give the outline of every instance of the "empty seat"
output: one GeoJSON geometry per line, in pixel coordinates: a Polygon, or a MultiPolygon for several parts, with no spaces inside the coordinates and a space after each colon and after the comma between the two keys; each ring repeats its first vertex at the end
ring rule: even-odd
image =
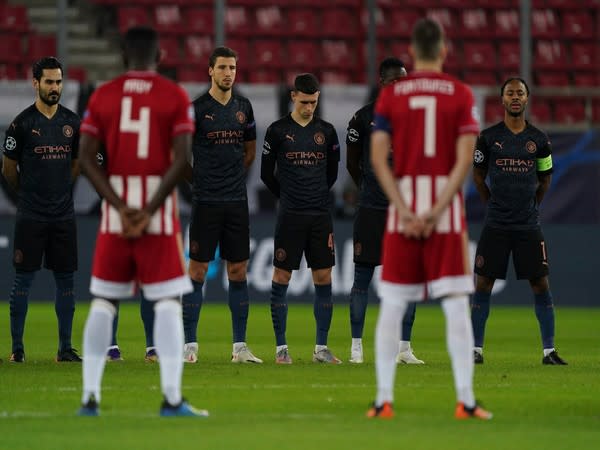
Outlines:
{"type": "Polygon", "coordinates": [[[410,38],[414,24],[422,17],[421,13],[417,10],[406,9],[402,8],[395,8],[390,11],[389,23],[394,25],[382,31],[382,35],[386,36],[402,38],[410,38]]]}
{"type": "Polygon", "coordinates": [[[494,12],[495,36],[501,38],[508,38],[519,39],[520,31],[519,12],[515,9],[508,10],[495,10],[494,12]]]}
{"type": "Polygon", "coordinates": [[[242,67],[246,68],[253,67],[255,59],[251,53],[249,43],[247,39],[227,39],[226,45],[235,51],[238,55],[237,62],[238,67],[242,67]]]}
{"type": "Polygon", "coordinates": [[[179,44],[179,40],[175,37],[160,37],[160,48],[161,52],[160,67],[172,67],[176,66],[181,62],[180,55],[179,44]]]}
{"type": "Polygon", "coordinates": [[[345,37],[347,38],[356,36],[359,30],[357,20],[357,18],[352,10],[348,9],[332,8],[323,9],[321,25],[320,29],[314,30],[315,33],[321,36],[338,38],[345,37]]]}
{"type": "Polygon", "coordinates": [[[277,36],[286,32],[285,25],[283,19],[282,13],[279,7],[271,4],[270,6],[258,7],[255,12],[256,20],[256,25],[255,34],[265,36],[277,36]]]}
{"type": "Polygon", "coordinates": [[[315,70],[321,58],[318,46],[314,40],[293,40],[288,42],[287,49],[287,63],[293,67],[297,67],[303,69],[304,71],[311,72],[315,70]]]}
{"type": "Polygon", "coordinates": [[[146,9],[142,7],[130,6],[132,7],[119,7],[117,11],[117,17],[118,25],[120,33],[124,33],[130,28],[135,26],[144,25],[151,25],[151,21],[148,16],[146,9]]]}
{"type": "Polygon", "coordinates": [[[496,65],[496,50],[492,43],[488,42],[465,42],[463,46],[463,62],[467,68],[495,69],[496,65]]]}
{"type": "Polygon", "coordinates": [[[67,78],[71,80],[76,81],[80,83],[84,83],[87,82],[87,70],[83,67],[79,66],[75,66],[69,65],[67,69],[67,78]]]}
{"type": "Polygon", "coordinates": [[[499,46],[499,56],[498,67],[505,69],[517,70],[520,66],[520,45],[516,42],[501,42],[499,46]]]}
{"type": "Polygon", "coordinates": [[[450,37],[457,36],[460,27],[458,25],[454,12],[447,8],[437,8],[435,9],[429,9],[427,12],[427,17],[436,20],[443,28],[446,35],[450,37]]]}
{"type": "Polygon", "coordinates": [[[389,54],[402,60],[407,68],[411,67],[412,63],[412,60],[408,50],[410,43],[409,41],[392,41],[389,46],[389,54]]]}
{"type": "MultiPolygon", "coordinates": [[[[0,80],[15,80],[20,78],[19,72],[17,68],[17,65],[9,63],[0,63],[0,80]]],[[[0,47],[0,50],[2,50],[2,47],[0,47]]]]}
{"type": "Polygon", "coordinates": [[[534,102],[529,104],[529,116],[534,125],[541,124],[546,124],[552,122],[552,111],[548,101],[540,97],[537,97],[534,102]]]}
{"type": "Polygon", "coordinates": [[[568,67],[567,58],[567,53],[564,44],[558,40],[539,40],[535,43],[533,63],[534,68],[545,68],[564,69],[568,67]]]}
{"type": "Polygon", "coordinates": [[[27,14],[27,8],[24,6],[18,5],[0,4],[0,31],[25,32],[29,31],[29,22],[27,14]]]}
{"type": "Polygon", "coordinates": [[[533,37],[544,38],[552,38],[556,39],[560,37],[560,27],[556,12],[550,9],[544,9],[540,10],[533,10],[531,18],[531,32],[533,37]]]}
{"type": "Polygon", "coordinates": [[[16,63],[25,61],[23,41],[22,35],[11,33],[0,33],[0,63],[16,63]]]}
{"type": "Polygon", "coordinates": [[[155,7],[154,12],[154,20],[156,28],[159,33],[178,33],[185,32],[182,22],[182,19],[179,7],[173,4],[168,5],[160,5],[155,7]]]}
{"type": "Polygon", "coordinates": [[[306,8],[292,8],[287,10],[287,26],[290,36],[302,37],[303,36],[314,36],[315,30],[320,28],[320,18],[317,11],[306,8]]]}
{"type": "Polygon", "coordinates": [[[236,5],[238,6],[227,6],[225,13],[225,31],[227,36],[240,37],[249,35],[253,33],[255,26],[250,17],[250,14],[245,6],[236,5]]]}
{"type": "Polygon", "coordinates": [[[337,70],[324,70],[321,72],[320,79],[321,83],[328,84],[348,84],[353,82],[351,72],[342,70],[343,71],[337,70]]]}
{"type": "Polygon", "coordinates": [[[193,64],[195,63],[207,66],[209,57],[213,49],[213,40],[208,36],[201,36],[191,35],[186,37],[184,43],[186,62],[193,64]]]}
{"type": "Polygon", "coordinates": [[[569,78],[567,73],[563,71],[552,72],[546,71],[540,71],[536,73],[536,77],[538,86],[543,87],[561,87],[568,86],[570,83],[569,78]]]}
{"type": "Polygon", "coordinates": [[[329,68],[350,68],[354,66],[354,52],[350,50],[348,41],[344,40],[325,40],[321,42],[321,48],[322,66],[329,68]]]}
{"type": "MultiPolygon", "coordinates": [[[[382,8],[376,6],[375,11],[375,21],[376,31],[380,36],[387,31],[387,26],[386,15],[382,9],[382,8]]],[[[369,11],[364,7],[361,11],[361,28],[363,33],[367,31],[369,26],[369,11]]]]}
{"type": "Polygon", "coordinates": [[[178,81],[182,83],[202,83],[207,82],[208,78],[207,70],[205,65],[190,65],[186,64],[186,65],[178,67],[176,75],[178,81]]]}
{"type": "Polygon", "coordinates": [[[553,100],[554,108],[554,121],[561,124],[576,124],[584,122],[586,118],[585,111],[585,105],[583,99],[577,98],[557,98],[553,100]]]}
{"type": "Polygon", "coordinates": [[[460,20],[459,35],[465,37],[480,37],[478,38],[488,37],[493,35],[493,29],[489,24],[486,10],[481,8],[476,9],[464,9],[460,14],[460,20]]]}
{"type": "Polygon", "coordinates": [[[496,9],[512,7],[519,7],[519,0],[476,0],[475,3],[480,7],[493,10],[496,9]]]}
{"type": "Polygon", "coordinates": [[[212,10],[208,8],[190,8],[185,10],[184,15],[184,19],[186,24],[185,28],[187,33],[193,33],[211,35],[214,30],[214,14],[212,10]]]}
{"type": "Polygon", "coordinates": [[[600,83],[600,78],[596,72],[574,72],[574,85],[578,87],[597,87],[600,83]]]}
{"type": "Polygon", "coordinates": [[[276,69],[260,68],[249,71],[248,82],[258,84],[273,84],[281,82],[281,71],[276,69]]]}
{"type": "Polygon", "coordinates": [[[594,37],[593,22],[592,16],[588,13],[583,11],[565,11],[562,16],[562,36],[572,39],[591,39],[594,37]]]}
{"type": "Polygon", "coordinates": [[[29,62],[35,61],[44,57],[56,55],[56,37],[52,35],[29,34],[28,41],[28,50],[26,55],[29,62]]]}
{"type": "Polygon", "coordinates": [[[572,66],[578,69],[596,70],[600,68],[600,45],[592,43],[586,43],[574,42],[571,47],[571,62],[572,66]]]}
{"type": "Polygon", "coordinates": [[[253,42],[252,63],[257,66],[265,65],[271,67],[277,68],[284,65],[283,54],[284,56],[283,49],[281,42],[277,40],[257,40],[253,42]]]}
{"type": "Polygon", "coordinates": [[[467,84],[475,86],[496,86],[497,82],[496,73],[493,71],[482,71],[478,70],[476,71],[469,71],[465,72],[463,79],[467,84]]]}
{"type": "Polygon", "coordinates": [[[500,97],[488,97],[485,101],[485,123],[489,125],[497,123],[503,121],[504,117],[504,112],[505,110],[501,102],[500,97]]]}

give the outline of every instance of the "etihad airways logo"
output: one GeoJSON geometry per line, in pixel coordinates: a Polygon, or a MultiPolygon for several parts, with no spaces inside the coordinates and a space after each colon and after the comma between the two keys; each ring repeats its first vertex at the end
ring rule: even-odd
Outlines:
{"type": "Polygon", "coordinates": [[[534,161],[515,158],[499,158],[495,160],[496,165],[504,172],[518,173],[522,173],[530,171],[534,166],[534,161]]]}
{"type": "Polygon", "coordinates": [[[287,160],[291,161],[293,165],[312,166],[316,165],[326,157],[324,152],[316,151],[292,151],[284,153],[287,160]]]}
{"type": "Polygon", "coordinates": [[[66,159],[67,155],[71,153],[71,145],[46,145],[44,146],[36,146],[33,150],[35,154],[42,155],[42,160],[49,159],[66,159]]]}

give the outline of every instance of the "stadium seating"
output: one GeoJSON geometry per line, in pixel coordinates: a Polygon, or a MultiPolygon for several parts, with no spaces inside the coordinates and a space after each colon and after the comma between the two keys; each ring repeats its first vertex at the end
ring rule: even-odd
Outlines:
{"type": "Polygon", "coordinates": [[[496,50],[494,46],[491,42],[485,42],[478,41],[474,42],[465,42],[463,47],[464,63],[466,69],[495,69],[497,64],[496,59],[496,50]]]}
{"type": "Polygon", "coordinates": [[[460,27],[459,36],[466,38],[481,38],[492,37],[494,33],[494,29],[490,26],[486,10],[482,8],[476,9],[465,9],[460,12],[460,27]]]}
{"type": "Polygon", "coordinates": [[[554,106],[554,117],[555,121],[564,124],[576,124],[584,122],[586,118],[585,111],[585,105],[583,99],[579,98],[570,98],[560,97],[551,100],[554,106]]]}
{"type": "Polygon", "coordinates": [[[485,101],[485,124],[493,124],[502,121],[504,118],[504,108],[499,97],[487,97],[485,101]]]}
{"type": "Polygon", "coordinates": [[[0,63],[17,63],[23,60],[24,47],[23,44],[23,38],[20,34],[10,33],[0,33],[0,63]]]}
{"type": "Polygon", "coordinates": [[[186,23],[185,28],[187,33],[193,33],[211,35],[214,31],[214,14],[211,8],[202,8],[192,7],[186,9],[184,13],[184,19],[186,23]]]}
{"type": "Polygon", "coordinates": [[[568,75],[565,71],[549,72],[540,71],[535,74],[535,78],[538,86],[543,87],[562,87],[567,86],[570,84],[568,75]]]}
{"type": "Polygon", "coordinates": [[[530,101],[529,108],[529,116],[532,123],[537,124],[545,124],[549,123],[553,120],[551,107],[548,101],[541,97],[535,99],[530,101]]]}
{"type": "MultiPolygon", "coordinates": [[[[21,78],[18,68],[15,64],[11,64],[0,62],[0,80],[15,80],[21,78]]],[[[0,46],[0,51],[2,49],[0,46]]]]}
{"type": "Polygon", "coordinates": [[[0,32],[4,31],[8,31],[22,33],[29,31],[29,21],[27,15],[27,8],[24,6],[18,5],[0,4],[0,32]]]}
{"type": "Polygon", "coordinates": [[[518,10],[514,9],[506,10],[502,9],[494,10],[494,28],[496,37],[500,39],[519,39],[520,27],[518,10]]]}

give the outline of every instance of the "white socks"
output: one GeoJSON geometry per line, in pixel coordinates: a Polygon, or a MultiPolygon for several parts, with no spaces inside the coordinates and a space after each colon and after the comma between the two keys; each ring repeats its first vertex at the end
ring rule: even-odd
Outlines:
{"type": "Polygon", "coordinates": [[[83,385],[82,404],[86,404],[92,395],[99,404],[101,393],[101,383],[106,360],[106,353],[111,341],[112,324],[116,309],[113,304],[105,300],[96,298],[92,302],[83,332],[83,362],[82,366],[83,380],[83,385]]]}
{"type": "Polygon", "coordinates": [[[401,334],[401,322],[407,307],[407,302],[394,299],[392,301],[382,298],[375,333],[376,374],[377,382],[377,394],[375,402],[376,406],[380,406],[385,402],[393,402],[394,396],[394,384],[396,368],[396,359],[398,352],[398,344],[401,334]]]}
{"type": "Polygon", "coordinates": [[[463,296],[447,297],[441,301],[442,308],[445,314],[446,322],[446,333],[447,347],[451,360],[455,384],[456,393],[458,402],[464,403],[466,407],[471,407],[475,406],[475,399],[473,389],[473,381],[474,365],[472,352],[474,344],[472,327],[470,318],[468,297],[464,295],[463,296]]]}
{"type": "Polygon", "coordinates": [[[182,309],[180,303],[174,299],[165,299],[157,302],[155,306],[154,341],[159,359],[161,386],[162,391],[167,401],[172,405],[178,405],[182,400],[181,387],[183,367],[183,356],[184,334],[182,318],[182,309]]]}

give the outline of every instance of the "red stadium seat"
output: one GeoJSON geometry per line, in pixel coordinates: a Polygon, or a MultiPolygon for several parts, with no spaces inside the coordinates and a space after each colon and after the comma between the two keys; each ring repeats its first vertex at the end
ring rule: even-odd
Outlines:
{"type": "Polygon", "coordinates": [[[284,55],[282,43],[277,40],[255,40],[253,46],[252,59],[254,64],[259,67],[263,65],[273,68],[278,68],[284,66],[284,55]]]}
{"type": "Polygon", "coordinates": [[[268,36],[277,36],[286,32],[285,25],[281,10],[278,6],[270,5],[269,6],[259,7],[257,8],[255,13],[256,17],[256,24],[255,35],[268,36]]]}
{"type": "Polygon", "coordinates": [[[577,69],[582,69],[595,70],[600,68],[600,45],[593,43],[584,43],[576,42],[572,44],[571,49],[572,66],[577,69]]]}
{"type": "Polygon", "coordinates": [[[550,9],[534,10],[532,11],[531,26],[532,26],[531,31],[533,37],[544,38],[552,38],[556,39],[560,37],[559,21],[556,12],[550,9]]]}
{"type": "Polygon", "coordinates": [[[559,40],[538,40],[535,44],[533,62],[534,69],[552,68],[555,69],[564,69],[568,67],[567,58],[567,53],[563,42],[559,40]]]}
{"type": "Polygon", "coordinates": [[[485,101],[485,123],[489,125],[497,123],[503,121],[504,117],[504,112],[505,110],[502,104],[499,96],[497,97],[487,97],[485,101]]]}
{"type": "Polygon", "coordinates": [[[227,39],[226,44],[229,48],[233,49],[238,55],[237,65],[246,69],[254,65],[254,57],[250,51],[249,41],[246,39],[227,39]]]}
{"type": "Polygon", "coordinates": [[[177,80],[182,83],[202,83],[207,82],[208,78],[207,70],[205,65],[190,65],[186,63],[186,65],[177,68],[177,80]]]}
{"type": "Polygon", "coordinates": [[[119,30],[120,33],[123,33],[132,27],[140,25],[152,25],[151,20],[150,20],[146,9],[142,7],[130,6],[132,7],[119,7],[117,11],[117,18],[119,30]]]}
{"type": "Polygon", "coordinates": [[[585,111],[585,104],[582,98],[557,98],[553,100],[554,108],[554,116],[555,122],[562,124],[575,124],[584,122],[586,118],[585,111]]]}
{"type": "Polygon", "coordinates": [[[496,73],[491,71],[467,71],[464,75],[463,79],[465,83],[474,86],[497,86],[497,82],[496,73]]]}
{"type": "Polygon", "coordinates": [[[237,5],[239,6],[227,6],[225,13],[225,32],[227,36],[238,37],[243,37],[253,33],[255,26],[247,8],[237,5]]]}
{"type": "Polygon", "coordinates": [[[520,31],[519,12],[515,9],[508,10],[495,10],[493,14],[494,14],[495,31],[496,37],[506,39],[506,38],[519,39],[520,31]]]}
{"type": "Polygon", "coordinates": [[[320,78],[321,83],[326,84],[348,84],[352,82],[352,77],[350,71],[328,70],[322,70],[320,78]]]}
{"type": "Polygon", "coordinates": [[[600,83],[600,76],[595,72],[574,72],[574,82],[575,86],[580,87],[597,87],[600,83]]]}
{"type": "Polygon", "coordinates": [[[459,49],[455,46],[451,40],[447,44],[448,53],[444,62],[444,69],[448,72],[452,74],[456,74],[459,69],[462,68],[463,64],[462,60],[463,56],[459,49]]]}
{"type": "Polygon", "coordinates": [[[467,68],[488,69],[495,69],[496,65],[496,50],[491,42],[464,42],[463,47],[463,59],[464,63],[467,68]]]}
{"type": "Polygon", "coordinates": [[[552,111],[549,102],[544,99],[540,97],[537,97],[534,102],[529,104],[529,112],[530,120],[535,124],[546,124],[552,122],[552,111]]]}
{"type": "Polygon", "coordinates": [[[214,28],[214,12],[208,8],[190,8],[185,10],[184,15],[184,19],[186,23],[185,29],[186,33],[212,35],[214,28]]]}
{"type": "Polygon", "coordinates": [[[84,67],[76,66],[69,65],[67,69],[67,77],[68,79],[76,81],[80,83],[85,83],[87,80],[87,71],[84,67]]]}
{"type": "Polygon", "coordinates": [[[595,98],[597,99],[592,99],[592,122],[596,124],[600,124],[600,98],[595,98]]]}
{"type": "Polygon", "coordinates": [[[512,7],[519,7],[519,0],[476,0],[475,4],[476,3],[479,7],[493,10],[498,9],[512,7]]]}
{"type": "Polygon", "coordinates": [[[191,64],[195,63],[207,67],[209,57],[213,49],[213,42],[211,37],[207,36],[201,36],[191,35],[185,38],[184,45],[185,51],[184,51],[186,60],[191,64]]]}
{"type": "Polygon", "coordinates": [[[544,71],[540,71],[536,73],[537,85],[541,87],[562,87],[570,85],[568,74],[564,71],[550,72],[544,71]]]}
{"type": "Polygon", "coordinates": [[[317,44],[314,40],[293,40],[288,42],[287,49],[287,62],[291,67],[304,69],[304,71],[312,72],[316,70],[321,59],[320,54],[320,50],[317,44]]]}
{"type": "Polygon", "coordinates": [[[476,37],[480,38],[492,36],[494,30],[490,26],[487,15],[486,10],[481,8],[476,9],[465,9],[460,12],[460,30],[458,34],[463,37],[476,37]]]}
{"type": "Polygon", "coordinates": [[[394,25],[382,32],[382,36],[388,36],[400,38],[410,38],[412,31],[412,29],[416,21],[422,17],[421,13],[417,10],[406,10],[403,8],[395,8],[390,11],[389,23],[394,25]]]}
{"type": "Polygon", "coordinates": [[[515,70],[520,67],[520,48],[518,43],[514,42],[501,42],[499,46],[499,67],[506,69],[510,69],[515,70]]]}
{"type": "Polygon", "coordinates": [[[325,40],[321,42],[322,66],[329,68],[343,68],[348,69],[354,67],[354,58],[353,60],[354,52],[350,48],[347,40],[325,40]]]}
{"type": "MultiPolygon", "coordinates": [[[[388,28],[386,19],[386,15],[380,7],[376,6],[375,11],[375,19],[376,31],[379,36],[386,32],[388,28]]],[[[361,29],[364,33],[368,29],[369,23],[369,14],[367,9],[364,7],[361,11],[361,29]]]]}
{"type": "Polygon", "coordinates": [[[25,32],[29,31],[29,22],[27,14],[27,7],[19,5],[0,4],[0,31],[25,32]]]}
{"type": "Polygon", "coordinates": [[[179,40],[175,37],[161,37],[160,40],[161,57],[159,65],[162,67],[174,67],[181,63],[179,44],[179,40]]]}
{"type": "MultiPolygon", "coordinates": [[[[383,40],[376,41],[376,45],[375,49],[376,55],[375,57],[378,62],[386,57],[391,56],[399,57],[394,54],[386,50],[383,40]]],[[[359,55],[358,53],[359,62],[367,62],[368,43],[366,40],[361,42],[359,55]]]]}
{"type": "Polygon", "coordinates": [[[320,29],[313,31],[320,36],[338,38],[344,37],[348,38],[357,36],[359,28],[358,27],[357,18],[352,10],[348,9],[332,8],[327,8],[322,11],[322,21],[320,29]]]}
{"type": "Polygon", "coordinates": [[[564,11],[562,18],[562,36],[572,39],[592,39],[594,36],[594,28],[592,16],[588,13],[583,11],[564,11]]]}
{"type": "Polygon", "coordinates": [[[169,33],[180,33],[186,31],[182,25],[182,17],[178,6],[173,4],[168,5],[158,5],[154,10],[154,20],[157,31],[162,34],[169,33]]]}
{"type": "MultiPolygon", "coordinates": [[[[0,80],[15,80],[20,78],[18,70],[17,65],[8,63],[0,63],[0,80]]],[[[0,51],[3,50],[0,46],[0,51]]]]}
{"type": "Polygon", "coordinates": [[[13,33],[0,33],[0,63],[16,63],[25,61],[23,41],[22,35],[13,33]]]}
{"type": "Polygon", "coordinates": [[[44,57],[56,55],[56,37],[53,35],[48,35],[30,34],[28,40],[28,50],[26,55],[30,63],[44,57]]]}
{"type": "Polygon", "coordinates": [[[437,8],[435,9],[429,9],[427,12],[427,17],[436,20],[443,28],[447,36],[452,37],[458,35],[458,31],[460,28],[458,25],[456,17],[454,12],[447,8],[437,8]]]}
{"type": "Polygon", "coordinates": [[[402,60],[407,68],[409,70],[412,66],[412,60],[408,50],[410,43],[409,41],[392,41],[389,46],[389,54],[402,60]]]}
{"type": "Polygon", "coordinates": [[[290,36],[303,37],[314,36],[315,30],[319,29],[320,25],[318,11],[311,10],[307,8],[292,8],[287,10],[287,26],[290,36]]]}

